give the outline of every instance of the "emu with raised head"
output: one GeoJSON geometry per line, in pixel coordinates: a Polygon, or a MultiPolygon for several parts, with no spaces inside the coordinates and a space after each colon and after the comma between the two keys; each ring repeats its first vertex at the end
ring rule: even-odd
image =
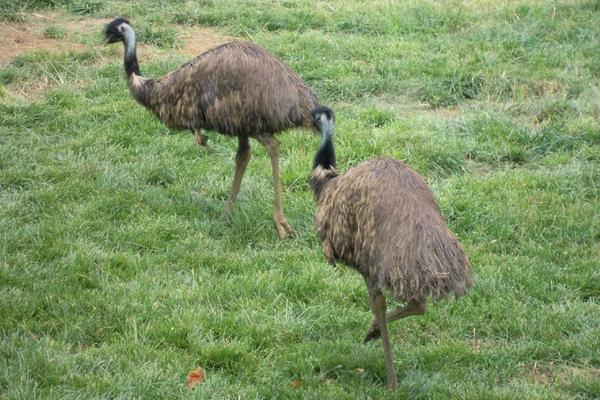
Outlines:
{"type": "Polygon", "coordinates": [[[291,233],[292,229],[283,212],[280,199],[281,187],[279,168],[279,143],[274,135],[287,129],[302,127],[314,130],[311,113],[319,103],[316,93],[289,67],[257,44],[241,41],[227,43],[206,51],[177,70],[158,79],[148,79],[141,76],[136,50],[136,34],[128,20],[119,17],[107,25],[104,30],[106,43],[123,42],[125,49],[124,60],[125,74],[131,95],[142,105],[150,110],[168,127],[192,130],[198,143],[206,147],[207,143],[201,129],[208,129],[239,138],[233,182],[224,210],[224,215],[228,214],[234,207],[244,173],[251,157],[249,138],[254,138],[264,145],[271,159],[274,189],[274,218],[279,236],[283,238],[291,233]]]}

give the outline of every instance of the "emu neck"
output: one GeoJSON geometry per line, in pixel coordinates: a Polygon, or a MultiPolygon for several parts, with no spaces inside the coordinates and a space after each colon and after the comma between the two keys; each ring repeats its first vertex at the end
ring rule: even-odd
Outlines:
{"type": "Polygon", "coordinates": [[[315,195],[317,202],[319,201],[324,189],[337,175],[336,169],[335,168],[336,164],[335,149],[333,143],[333,121],[322,118],[321,122],[319,126],[321,134],[321,138],[313,166],[313,170],[310,179],[310,185],[315,195]]]}
{"type": "Polygon", "coordinates": [[[136,39],[134,30],[128,25],[123,32],[124,46],[125,47],[124,62],[125,71],[128,85],[131,95],[141,104],[146,107],[151,107],[151,98],[154,85],[154,81],[146,79],[142,77],[137,58],[136,49],[136,39]]]}
{"type": "Polygon", "coordinates": [[[124,59],[124,64],[126,75],[128,79],[134,74],[140,76],[141,74],[137,58],[136,49],[136,38],[134,30],[128,26],[124,29],[123,38],[125,50],[124,59]]]}
{"type": "Polygon", "coordinates": [[[335,169],[336,164],[335,149],[333,143],[333,121],[329,120],[323,120],[319,126],[321,134],[319,146],[314,161],[313,168],[320,167],[324,169],[335,169]]]}

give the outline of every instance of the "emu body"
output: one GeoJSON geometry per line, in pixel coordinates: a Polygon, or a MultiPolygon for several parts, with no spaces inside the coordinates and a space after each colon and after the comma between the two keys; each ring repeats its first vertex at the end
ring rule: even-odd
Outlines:
{"type": "Polygon", "coordinates": [[[202,134],[202,128],[238,138],[238,146],[233,184],[224,211],[226,215],[233,209],[246,167],[251,157],[249,138],[254,138],[264,145],[271,158],[275,197],[274,216],[279,236],[283,238],[292,231],[283,213],[280,197],[281,187],[279,169],[279,144],[274,135],[287,129],[303,127],[313,129],[311,111],[318,106],[318,98],[310,87],[289,67],[260,46],[244,41],[228,43],[208,50],[170,74],[158,79],[146,79],[141,76],[136,51],[135,32],[127,20],[120,18],[109,23],[105,30],[106,43],[123,41],[125,48],[124,63],[127,82],[131,95],[142,105],[149,109],[168,127],[192,130],[198,144],[207,147],[207,140],[202,134]]]}
{"type": "Polygon", "coordinates": [[[314,121],[321,131],[321,141],[311,176],[311,185],[317,201],[316,230],[321,241],[325,257],[332,263],[340,261],[355,269],[363,276],[368,289],[371,308],[375,316],[373,323],[365,338],[365,342],[382,337],[388,377],[388,386],[393,389],[398,385],[391,354],[391,347],[386,323],[410,315],[419,315],[425,313],[427,298],[439,299],[449,294],[462,295],[472,286],[471,267],[462,247],[446,225],[432,193],[420,176],[402,162],[389,158],[383,158],[364,162],[339,176],[335,169],[335,155],[333,148],[333,117],[329,109],[321,108],[314,111],[314,121]],[[384,291],[408,305],[386,314],[384,291]]]}

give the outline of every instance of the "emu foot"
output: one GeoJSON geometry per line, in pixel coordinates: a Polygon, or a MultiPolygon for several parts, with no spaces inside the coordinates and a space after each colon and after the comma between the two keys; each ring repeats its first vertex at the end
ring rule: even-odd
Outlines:
{"type": "Polygon", "coordinates": [[[211,150],[208,144],[208,139],[204,136],[202,134],[200,130],[198,130],[194,132],[194,137],[195,141],[203,150],[207,152],[211,152],[211,150]]]}
{"type": "Polygon", "coordinates": [[[207,141],[205,140],[202,142],[196,142],[205,153],[209,154],[213,153],[213,149],[209,146],[207,141]]]}
{"type": "Polygon", "coordinates": [[[292,227],[287,220],[283,215],[275,215],[274,218],[278,234],[280,239],[282,240],[289,236],[293,235],[293,229],[292,227]]]}
{"type": "Polygon", "coordinates": [[[224,208],[219,217],[219,220],[222,222],[228,221],[230,218],[236,204],[228,200],[225,204],[224,208]]]}
{"type": "Polygon", "coordinates": [[[219,221],[224,222],[230,222],[233,211],[233,207],[230,208],[226,207],[221,213],[219,217],[219,221]]]}
{"type": "Polygon", "coordinates": [[[374,322],[364,338],[363,343],[366,343],[372,340],[375,340],[380,338],[381,337],[381,333],[379,328],[377,324],[375,323],[374,322]]]}

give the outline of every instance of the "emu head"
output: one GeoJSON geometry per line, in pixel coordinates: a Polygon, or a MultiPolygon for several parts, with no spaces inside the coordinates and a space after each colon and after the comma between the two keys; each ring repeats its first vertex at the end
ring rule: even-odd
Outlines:
{"type": "Polygon", "coordinates": [[[321,130],[327,122],[332,123],[334,122],[334,115],[333,111],[329,108],[324,106],[320,106],[316,108],[311,112],[313,120],[313,124],[317,129],[321,130]]]}
{"type": "Polygon", "coordinates": [[[115,43],[120,41],[124,41],[124,35],[127,29],[127,28],[131,28],[131,25],[127,19],[121,18],[117,18],[105,26],[104,33],[105,39],[105,43],[115,43]]]}

